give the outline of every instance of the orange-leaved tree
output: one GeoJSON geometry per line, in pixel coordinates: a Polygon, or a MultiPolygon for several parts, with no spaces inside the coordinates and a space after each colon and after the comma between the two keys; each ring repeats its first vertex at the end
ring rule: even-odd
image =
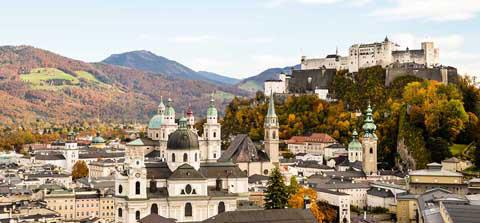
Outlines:
{"type": "Polygon", "coordinates": [[[315,217],[319,223],[324,222],[332,222],[334,221],[336,217],[335,210],[334,210],[330,208],[319,208],[318,204],[317,203],[317,195],[316,191],[310,188],[301,187],[297,192],[297,193],[291,196],[288,202],[289,207],[294,208],[303,208],[304,206],[304,199],[307,195],[310,200],[310,209],[312,213],[315,217]]]}

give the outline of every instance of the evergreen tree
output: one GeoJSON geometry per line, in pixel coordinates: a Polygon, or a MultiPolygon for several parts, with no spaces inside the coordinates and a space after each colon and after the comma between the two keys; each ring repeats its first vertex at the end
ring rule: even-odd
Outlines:
{"type": "Polygon", "coordinates": [[[480,142],[478,142],[474,152],[474,157],[475,155],[474,159],[475,165],[477,168],[480,168],[480,142]]]}
{"type": "Polygon", "coordinates": [[[289,197],[290,197],[298,192],[299,188],[299,186],[298,181],[297,181],[295,176],[292,176],[290,180],[290,186],[289,184],[288,189],[289,197]]]}
{"type": "Polygon", "coordinates": [[[265,202],[265,208],[268,209],[281,209],[285,208],[288,202],[288,191],[287,187],[284,182],[284,179],[280,172],[278,168],[276,167],[271,173],[268,182],[264,200],[265,202]]]}

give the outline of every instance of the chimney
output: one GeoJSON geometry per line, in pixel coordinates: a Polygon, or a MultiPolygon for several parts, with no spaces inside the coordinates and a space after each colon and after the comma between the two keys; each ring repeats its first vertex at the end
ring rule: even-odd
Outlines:
{"type": "Polygon", "coordinates": [[[310,209],[310,205],[311,201],[308,195],[305,195],[304,198],[304,209],[310,209]]]}

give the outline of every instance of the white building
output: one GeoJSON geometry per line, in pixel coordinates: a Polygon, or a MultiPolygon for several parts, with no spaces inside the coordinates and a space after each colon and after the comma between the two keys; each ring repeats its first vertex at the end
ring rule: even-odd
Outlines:
{"type": "Polygon", "coordinates": [[[404,50],[397,50],[398,45],[385,38],[384,42],[378,42],[366,44],[355,44],[350,47],[348,56],[342,56],[338,55],[338,49],[336,55],[329,55],[325,58],[316,58],[308,59],[304,56],[302,56],[301,63],[301,69],[304,70],[310,69],[327,68],[341,70],[348,70],[350,72],[357,72],[361,68],[365,68],[380,65],[384,68],[393,63],[411,63],[422,64],[429,68],[439,64],[439,49],[434,47],[434,42],[421,42],[421,49],[411,50],[407,48],[404,50]]]}
{"type": "Polygon", "coordinates": [[[351,222],[350,215],[350,195],[342,192],[333,191],[325,189],[315,188],[315,189],[317,193],[317,200],[322,201],[324,201],[331,205],[338,207],[339,218],[339,222],[345,223],[349,223],[351,222]]]}
{"type": "Polygon", "coordinates": [[[237,210],[237,200],[248,200],[248,178],[246,173],[240,169],[238,165],[228,162],[217,161],[220,156],[220,125],[217,120],[218,116],[212,96],[207,113],[207,121],[204,126],[204,135],[200,136],[188,125],[189,119],[181,118],[178,125],[173,123],[174,112],[170,99],[165,113],[161,102],[158,113],[149,123],[148,135],[151,141],[157,141],[158,144],[139,139],[127,144],[125,156],[125,164],[119,168],[115,175],[115,205],[116,211],[115,222],[135,222],[153,213],[182,222],[195,222],[202,221],[223,212],[237,210]],[[150,162],[145,160],[146,152],[158,154],[160,158],[150,162]]]}
{"type": "Polygon", "coordinates": [[[280,94],[287,93],[287,88],[288,80],[286,79],[290,78],[284,73],[280,73],[279,76],[279,80],[266,80],[264,83],[264,94],[266,95],[270,95],[271,93],[275,94],[278,93],[280,94]]]}
{"type": "Polygon", "coordinates": [[[300,153],[306,153],[318,155],[325,155],[325,148],[335,143],[337,141],[327,134],[323,133],[314,133],[309,136],[294,136],[289,139],[285,141],[290,151],[295,154],[300,153]]]}

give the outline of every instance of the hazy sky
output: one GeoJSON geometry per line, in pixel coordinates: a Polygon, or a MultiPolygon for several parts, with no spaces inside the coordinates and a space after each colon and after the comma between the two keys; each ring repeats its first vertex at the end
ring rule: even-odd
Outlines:
{"type": "Polygon", "coordinates": [[[76,1],[31,0],[27,1],[3,1],[0,10],[0,45],[18,45],[25,44],[53,51],[65,56],[90,62],[103,60],[111,54],[134,50],[144,49],[177,61],[196,70],[206,70],[239,78],[254,75],[267,68],[288,66],[299,63],[300,56],[317,57],[335,52],[337,45],[341,53],[345,53],[350,45],[383,40],[386,35],[403,47],[419,48],[422,40],[433,40],[440,49],[440,61],[444,64],[456,66],[463,72],[480,74],[480,0],[262,0],[180,1],[105,0],[92,1],[88,0],[76,1]]]}

